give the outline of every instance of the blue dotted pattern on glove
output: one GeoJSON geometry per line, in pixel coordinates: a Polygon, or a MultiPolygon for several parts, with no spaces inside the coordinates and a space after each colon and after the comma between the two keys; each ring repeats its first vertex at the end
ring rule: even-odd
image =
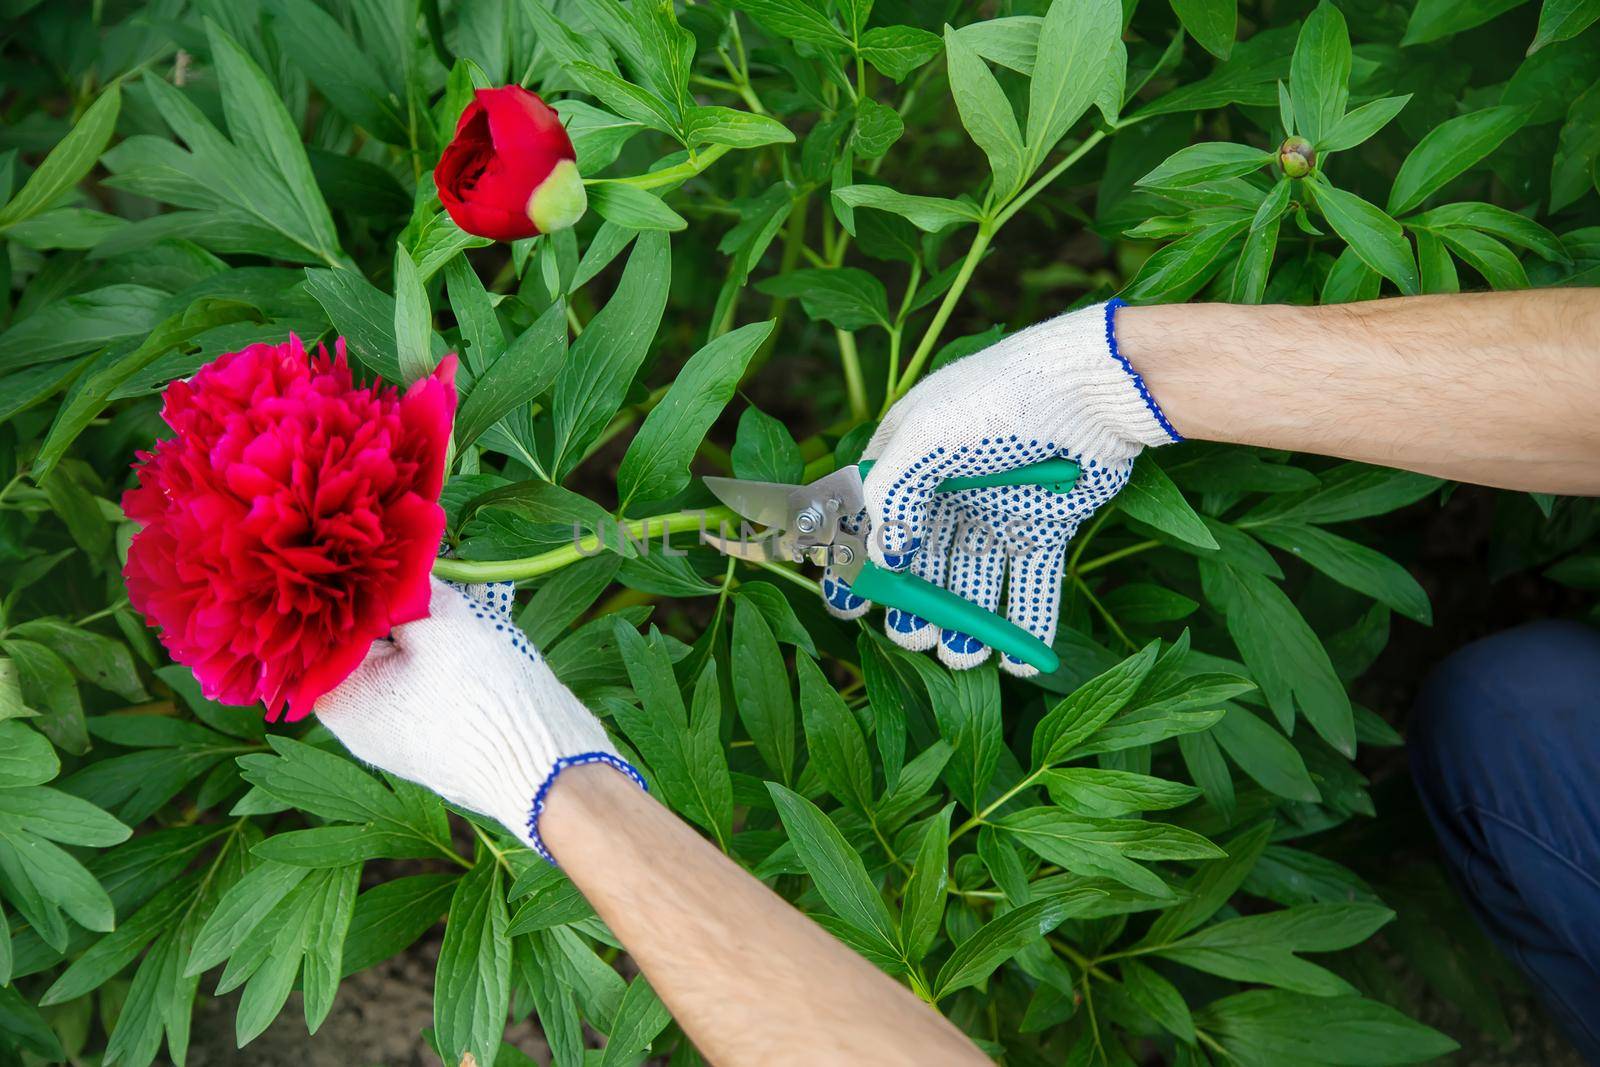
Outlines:
{"type": "Polygon", "coordinates": [[[501,581],[466,585],[448,582],[471,606],[474,616],[490,624],[510,642],[515,649],[535,664],[542,662],[542,656],[513,618],[515,603],[515,582],[501,581]]]}
{"type": "MultiPolygon", "coordinates": [[[[1053,638],[1059,611],[1061,581],[1066,545],[1084,519],[1111,499],[1127,483],[1133,460],[1104,463],[1060,448],[1055,442],[1012,437],[982,439],[973,445],[932,451],[901,472],[885,501],[888,520],[916,530],[918,535],[900,544],[908,551],[882,554],[886,564],[903,567],[992,611],[999,611],[1003,598],[1005,617],[1048,643],[1053,638]],[[1007,470],[1062,455],[1079,464],[1081,475],[1071,492],[1057,493],[1038,485],[1007,486],[934,494],[932,488],[946,479],[1007,470]]],[[[885,630],[898,643],[917,650],[942,645],[942,657],[953,666],[973,666],[987,656],[988,648],[971,635],[955,630],[941,630],[914,614],[891,607],[885,613],[885,630]]],[[[827,574],[823,592],[833,613],[859,615],[867,606],[841,578],[827,574]]],[[[1025,664],[1008,655],[1005,662],[1013,669],[1026,670],[1025,664]]],[[[866,522],[864,511],[855,521],[866,522]]]]}

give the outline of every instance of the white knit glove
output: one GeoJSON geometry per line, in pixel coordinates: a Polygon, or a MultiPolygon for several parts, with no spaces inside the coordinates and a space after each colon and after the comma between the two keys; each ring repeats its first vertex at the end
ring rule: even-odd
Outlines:
{"type": "MultiPolygon", "coordinates": [[[[1065,548],[1081,522],[1122,489],[1142,448],[1181,440],[1114,342],[1115,313],[1122,301],[1112,300],[1032,326],[928,376],[892,407],[862,456],[877,461],[864,483],[866,507],[851,523],[868,525],[869,554],[880,565],[910,571],[995,612],[1009,571],[1005,617],[1049,644],[1056,632],[1065,548]],[[936,495],[933,488],[948,478],[1000,472],[1060,455],[1083,468],[1078,484],[1065,495],[1034,486],[974,489],[936,495]]],[[[940,628],[911,613],[889,608],[884,630],[895,643],[919,652],[937,646],[940,661],[962,670],[985,661],[991,650],[968,634],[940,628]]],[[[841,618],[857,618],[871,606],[830,571],[824,573],[823,592],[829,611],[841,618]]],[[[1001,666],[1018,677],[1036,674],[1036,669],[1005,654],[1001,666]]]]}
{"type": "Polygon", "coordinates": [[[537,822],[555,775],[568,766],[598,762],[610,764],[644,786],[642,776],[619,756],[598,719],[559,681],[511,618],[512,583],[458,587],[433,578],[429,616],[396,628],[389,640],[376,642],[358,670],[316,703],[316,716],[358,759],[433,790],[450,802],[493,818],[553,864],[539,836],[537,822]]]}

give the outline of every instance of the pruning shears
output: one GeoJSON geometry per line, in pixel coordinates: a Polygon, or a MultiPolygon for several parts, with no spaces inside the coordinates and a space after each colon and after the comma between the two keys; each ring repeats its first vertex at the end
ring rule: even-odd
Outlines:
{"type": "MultiPolygon", "coordinates": [[[[871,460],[839,469],[804,486],[708,476],[703,480],[714,495],[738,515],[764,529],[730,538],[704,531],[701,540],[727,555],[754,561],[781,560],[832,567],[857,596],[916,615],[943,628],[962,632],[1047,674],[1059,669],[1059,659],[1051,647],[1014,623],[942,587],[904,571],[889,570],[872,562],[867,552],[867,532],[851,532],[839,523],[859,513],[865,505],[863,482],[871,468],[871,460]]],[[[979,488],[1037,485],[1057,494],[1071,491],[1081,473],[1078,464],[1061,457],[1002,472],[946,479],[934,489],[940,493],[979,488]]]]}

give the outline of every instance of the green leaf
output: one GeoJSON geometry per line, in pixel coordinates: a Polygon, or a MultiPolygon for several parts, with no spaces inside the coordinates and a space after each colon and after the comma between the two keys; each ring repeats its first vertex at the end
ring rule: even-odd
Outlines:
{"type": "Polygon", "coordinates": [[[1139,652],[1082,685],[1048,712],[1035,728],[1032,740],[1032,765],[1039,769],[1061,762],[1131,700],[1155,663],[1159,642],[1152,642],[1139,652]]]}
{"type": "MultiPolygon", "coordinates": [[[[755,148],[770,144],[790,143],[796,140],[793,132],[772,117],[720,106],[695,106],[686,115],[686,137],[689,145],[718,144],[743,149],[755,148]]],[[[604,186],[591,188],[591,196],[604,186]]]]}
{"type": "Polygon", "coordinates": [[[1331,1048],[1338,1050],[1339,1058],[1353,1063],[1384,1065],[1422,1062],[1446,1055],[1459,1047],[1453,1040],[1386,1005],[1354,996],[1318,997],[1278,990],[1254,990],[1214,1000],[1195,1015],[1195,1025],[1213,1035],[1240,1067],[1267,1067],[1288,1062],[1325,1060],[1331,1048]]]}
{"type": "Polygon", "coordinates": [[[0,790],[0,816],[7,816],[25,831],[68,845],[104,847],[120,843],[130,836],[132,830],[100,808],[71,794],[43,786],[23,786],[0,790]]]}
{"type": "Polygon", "coordinates": [[[617,411],[652,342],[664,311],[671,273],[670,245],[666,235],[656,230],[640,234],[613,297],[596,313],[573,345],[556,378],[551,404],[554,415],[551,474],[559,480],[567,475],[617,411]]]}
{"type": "Polygon", "coordinates": [[[989,160],[996,198],[1004,200],[1017,190],[1024,178],[1024,144],[1012,105],[982,58],[950,27],[946,26],[944,36],[948,79],[963,126],[989,160]]]}
{"type": "Polygon", "coordinates": [[[1224,142],[1202,142],[1182,148],[1139,179],[1135,184],[1158,188],[1180,188],[1201,183],[1250,174],[1273,162],[1276,154],[1248,146],[1224,142]]]}
{"type": "Polygon", "coordinates": [[[978,811],[998,762],[1003,743],[1001,701],[997,670],[987,665],[963,671],[943,672],[931,667],[930,661],[923,657],[911,657],[907,660],[921,672],[930,697],[940,735],[951,744],[953,752],[944,770],[944,777],[957,797],[972,811],[978,811]]]}
{"type": "Polygon", "coordinates": [[[27,705],[39,714],[33,725],[58,747],[77,754],[85,753],[89,744],[82,704],[76,683],[65,661],[51,649],[32,641],[15,638],[0,639],[0,650],[8,656],[17,668],[22,698],[27,705]]]}
{"type": "Polygon", "coordinates": [[[1256,864],[1271,837],[1273,823],[1266,821],[1240,833],[1226,843],[1226,857],[1212,861],[1202,866],[1180,886],[1183,893],[1179,903],[1158,915],[1145,937],[1137,943],[1136,948],[1169,943],[1198,926],[1217,912],[1237,891],[1256,864]]]}
{"type": "Polygon", "coordinates": [[[785,783],[793,778],[795,718],[794,700],[789,688],[788,673],[776,640],[758,605],[742,596],[735,596],[729,665],[732,687],[740,720],[766,765],[785,783]]]}
{"type": "Polygon", "coordinates": [[[873,797],[872,767],[861,728],[854,715],[810,657],[799,656],[795,664],[799,680],[800,702],[812,767],[834,797],[862,811],[870,811],[873,797]]]}
{"type": "Polygon", "coordinates": [[[758,290],[772,296],[799,299],[808,316],[823,319],[843,330],[856,330],[873,325],[889,329],[890,321],[885,287],[878,277],[860,268],[810,268],[790,271],[764,280],[757,285],[758,290]]]}
{"type": "Polygon", "coordinates": [[[1235,38],[1237,17],[1237,0],[1169,0],[1185,29],[1207,51],[1221,60],[1229,59],[1235,38]]]}
{"type": "Polygon", "coordinates": [[[1597,186],[1596,169],[1600,154],[1600,79],[1594,84],[1572,101],[1560,133],[1557,149],[1552,165],[1549,207],[1551,211],[1560,211],[1597,186]]]}
{"type": "Polygon", "coordinates": [[[868,876],[860,857],[824,813],[808,800],[777,783],[767,782],[767,787],[797,855],[814,882],[818,892],[833,913],[848,922],[887,954],[897,955],[896,942],[897,932],[882,898],[868,876]]]}
{"type": "Polygon", "coordinates": [[[985,924],[959,945],[941,969],[934,983],[935,1001],[957,990],[981,983],[1002,964],[1029,946],[1040,941],[1070,916],[1085,909],[1104,895],[1100,890],[1080,889],[1067,894],[1040,899],[1013,909],[985,924]]]}
{"type": "Polygon", "coordinates": [[[1543,0],[1536,35],[1528,50],[1530,55],[1549,44],[1570,39],[1579,35],[1600,17],[1600,0],[1543,0]]]}
{"type": "Polygon", "coordinates": [[[1228,630],[1285,732],[1292,728],[1296,706],[1320,736],[1341,753],[1353,757],[1355,750],[1354,720],[1347,691],[1335,673],[1321,641],[1286,594],[1271,579],[1247,570],[1201,561],[1202,579],[1209,600],[1224,613],[1228,630]]]}
{"type": "Polygon", "coordinates": [[[943,45],[938,36],[925,30],[905,25],[873,27],[860,37],[858,50],[861,57],[885,75],[898,82],[934,57],[943,45]]]}
{"type": "Polygon", "coordinates": [[[1499,240],[1477,231],[1457,228],[1440,228],[1434,232],[1456,255],[1479,272],[1497,290],[1513,290],[1529,288],[1529,282],[1525,269],[1515,255],[1499,240]]]}
{"type": "Polygon", "coordinates": [[[1404,225],[1413,229],[1475,229],[1534,252],[1546,260],[1569,264],[1571,260],[1557,236],[1535,220],[1498,206],[1479,202],[1459,202],[1444,205],[1407,218],[1404,225]]]}
{"type": "Polygon", "coordinates": [[[272,83],[233,38],[208,18],[204,26],[222,97],[223,111],[233,140],[248,153],[263,162],[294,203],[306,232],[314,239],[312,247],[326,259],[332,259],[339,249],[339,238],[308,161],[302,139],[272,83]]]}
{"type": "Polygon", "coordinates": [[[314,868],[342,867],[376,858],[436,858],[440,855],[437,847],[413,835],[399,833],[369,824],[352,824],[315,827],[276,834],[253,848],[252,853],[260,858],[294,866],[314,868]]]}
{"type": "Polygon", "coordinates": [[[589,205],[603,218],[619,226],[633,230],[656,230],[673,232],[686,229],[687,221],[665,204],[659,196],[634,186],[610,182],[600,182],[588,186],[589,205]]]}
{"type": "Polygon", "coordinates": [[[1400,613],[1425,624],[1432,622],[1431,608],[1426,592],[1406,570],[1382,553],[1316,527],[1296,524],[1276,525],[1271,523],[1252,528],[1256,536],[1298,557],[1342,584],[1370,596],[1400,613]]]}
{"type": "Polygon", "coordinates": [[[1125,623],[1147,624],[1176,621],[1192,614],[1198,607],[1198,602],[1163,586],[1148,582],[1127,582],[1101,597],[1101,601],[1112,614],[1125,623]]]}
{"type": "Polygon", "coordinates": [[[620,117],[574,96],[550,104],[558,111],[573,143],[581,174],[586,177],[598,174],[615,162],[624,145],[645,127],[642,123],[620,117]]]}
{"type": "Polygon", "coordinates": [[[1395,283],[1405,295],[1415,295],[1419,290],[1419,278],[1414,257],[1400,225],[1388,214],[1354,194],[1334,187],[1318,174],[1303,184],[1330,225],[1369,267],[1395,283]]]}
{"type": "Polygon", "coordinates": [[[1181,301],[1197,293],[1217,270],[1224,252],[1247,227],[1250,221],[1246,216],[1216,222],[1162,248],[1145,261],[1134,278],[1122,292],[1128,301],[1181,301]]]}
{"type": "Polygon", "coordinates": [[[657,406],[650,411],[621,461],[617,476],[618,494],[625,508],[629,502],[662,499],[680,491],[690,482],[689,463],[713,423],[725,407],[754,354],[770,334],[775,323],[769,321],[744,325],[711,341],[688,359],[657,406]]]}
{"type": "Polygon", "coordinates": [[[1224,855],[1223,851],[1198,834],[1171,824],[1129,819],[1110,819],[1075,816],[1054,808],[1029,808],[1006,816],[1000,824],[1048,859],[1047,851],[1061,854],[1077,850],[1085,854],[1153,860],[1206,860],[1224,855]]]}
{"type": "Polygon", "coordinates": [[[1438,235],[1430,230],[1418,229],[1415,233],[1418,255],[1422,292],[1431,294],[1440,293],[1454,293],[1460,291],[1458,275],[1453,261],[1438,235]]]}
{"type": "MultiPolygon", "coordinates": [[[[10,629],[12,635],[46,645],[69,664],[80,678],[116,694],[131,703],[147,701],[150,697],[140,681],[137,668],[126,644],[59,619],[47,618],[20,623],[10,629]]],[[[54,482],[62,477],[63,469],[59,468],[48,481],[54,482]]]]}
{"type": "Polygon", "coordinates": [[[1260,30],[1248,39],[1237,43],[1229,59],[1199,81],[1181,86],[1138,109],[1134,114],[1141,118],[1187,111],[1217,108],[1238,103],[1271,108],[1278,100],[1276,83],[1290,74],[1293,26],[1260,30]]]}
{"type": "Polygon", "coordinates": [[[120,111],[121,83],[114,80],[83,114],[68,133],[50,152],[24,185],[0,210],[0,232],[35,216],[51,206],[90,171],[110,140],[120,111]]]}
{"type": "Polygon", "coordinates": [[[1528,1],[1526,0],[1417,0],[1400,45],[1407,46],[1428,43],[1480,25],[1528,1]]]}
{"type": "Polygon", "coordinates": [[[1246,513],[1242,520],[1252,524],[1263,521],[1321,524],[1344,522],[1387,513],[1413,503],[1444,485],[1441,478],[1352,462],[1340,465],[1320,475],[1321,484],[1316,488],[1293,493],[1276,494],[1246,513]]]}
{"type": "Polygon", "coordinates": [[[312,900],[306,920],[307,933],[301,975],[303,994],[303,1013],[308,1032],[314,1034],[330,1012],[342,975],[343,952],[357,897],[361,866],[356,864],[325,872],[312,900]]]}
{"type": "Polygon", "coordinates": [[[1154,970],[1133,958],[1119,962],[1124,990],[1137,1006],[1166,1030],[1186,1042],[1193,1043],[1196,1039],[1192,1014],[1182,995],[1173,984],[1154,970]]]}
{"type": "Polygon", "coordinates": [[[749,14],[773,35],[781,39],[790,39],[837,50],[842,49],[851,42],[836,25],[807,0],[735,0],[733,6],[749,14]]]}
{"type": "Polygon", "coordinates": [[[1395,178],[1389,196],[1387,209],[1390,215],[1402,214],[1418,206],[1442,186],[1480,161],[1525,124],[1529,110],[1518,105],[1488,108],[1447,120],[1428,132],[1407,156],[1395,178]]]}
{"type": "Polygon", "coordinates": [[[71,443],[104,408],[117,387],[170,349],[209,329],[256,316],[256,310],[248,305],[202,297],[187,309],[171,316],[158,325],[140,342],[127,341],[103,351],[73,383],[35,459],[31,473],[37,480],[46,477],[71,443]]]}
{"type": "Polygon", "coordinates": [[[1215,550],[1219,547],[1216,540],[1167,474],[1147,456],[1143,462],[1135,463],[1132,475],[1117,499],[1118,506],[1128,516],[1155,527],[1185,542],[1204,549],[1215,550]]]}
{"type": "Polygon", "coordinates": [[[342,24],[311,0],[269,0],[267,7],[273,12],[272,32],[286,59],[298,65],[336,112],[383,141],[397,145],[410,145],[403,109],[399,111],[370,52],[363,50],[342,24]]]}
{"type": "Polygon", "coordinates": [[[1030,15],[1019,15],[977,21],[961,27],[958,31],[964,43],[984,59],[1031,77],[1037,60],[1038,39],[1044,21],[1042,16],[1030,15]]]}
{"type": "Polygon", "coordinates": [[[1411,98],[1411,93],[1374,100],[1350,111],[1335,123],[1317,147],[1323,153],[1346,150],[1362,144],[1380,130],[1404,108],[1411,98]]]}
{"type": "Polygon", "coordinates": [[[519,334],[478,377],[455,419],[455,440],[458,451],[473,442],[502,419],[528,404],[545,392],[557,376],[567,352],[566,303],[558,298],[533,324],[519,334]]]}
{"type": "Polygon", "coordinates": [[[482,1067],[493,1066],[507,1021],[511,988],[511,942],[507,934],[508,920],[499,864],[494,853],[484,848],[473,868],[460,879],[453,894],[435,974],[434,993],[434,1031],[444,1062],[459,1063],[470,1052],[482,1067]]]}
{"type": "Polygon", "coordinates": [[[17,819],[0,813],[0,879],[13,887],[22,882],[28,883],[46,897],[50,909],[58,909],[90,931],[109,932],[115,927],[115,908],[107,893],[83,865],[70,854],[41,837],[24,830],[17,819]]]}
{"type": "Polygon", "coordinates": [[[1329,0],[1322,0],[1302,25],[1291,62],[1289,88],[1294,107],[1297,132],[1317,146],[1321,145],[1323,137],[1332,130],[1344,115],[1352,63],[1352,50],[1343,14],[1329,0]]]}
{"type": "Polygon", "coordinates": [[[1320,298],[1321,302],[1326,305],[1375,299],[1379,293],[1382,281],[1378,274],[1364,263],[1352,248],[1346,247],[1333,263],[1324,282],[1320,298]]]}
{"type": "Polygon", "coordinates": [[[670,1014],[645,978],[641,975],[630,983],[619,1006],[600,1060],[600,1067],[612,1067],[616,1065],[631,1065],[639,1062],[641,1053],[651,1051],[651,1043],[671,1022],[670,1014]]]}
{"type": "Polygon", "coordinates": [[[610,109],[619,115],[677,138],[680,133],[678,117],[668,103],[649,90],[634,84],[614,73],[586,61],[573,61],[565,69],[585,90],[598,98],[610,109]]]}
{"type": "Polygon", "coordinates": [[[394,331],[401,384],[409,384],[427,376],[433,369],[431,358],[432,316],[428,299],[415,264],[403,245],[397,244],[394,257],[395,298],[394,331]]]}
{"type": "Polygon", "coordinates": [[[401,953],[433,926],[445,912],[457,881],[456,875],[439,873],[406,876],[383,882],[360,894],[356,901],[341,960],[341,969],[346,977],[401,953]]]}
{"type": "Polygon", "coordinates": [[[966,201],[906,194],[878,185],[850,185],[833,189],[832,195],[849,206],[876,208],[901,216],[925,232],[936,233],[956,224],[978,221],[982,216],[978,209],[966,201]]]}
{"type": "Polygon", "coordinates": [[[1121,47],[1122,7],[1119,0],[1052,0],[1040,29],[1037,57],[1030,85],[1024,177],[1032,173],[1097,98],[1107,78],[1108,64],[1121,47]]]}
{"type": "Polygon", "coordinates": [[[915,964],[926,955],[938,933],[945,910],[947,896],[949,827],[954,807],[953,801],[927,822],[902,899],[900,934],[908,962],[915,964]]]}
{"type": "Polygon", "coordinates": [[[188,976],[198,975],[231,956],[264,918],[313,872],[309,869],[264,861],[252,868],[225,893],[197,935],[184,973],[188,976]]]}
{"type": "Polygon", "coordinates": [[[536,591],[517,621],[537,649],[547,647],[590,608],[614,578],[622,561],[615,553],[607,553],[563,569],[555,574],[536,591]]]}
{"type": "Polygon", "coordinates": [[[1142,811],[1168,809],[1182,806],[1200,795],[1200,790],[1194,787],[1142,774],[1116,770],[1082,767],[1047,770],[1038,779],[1057,805],[1076,814],[1110,818],[1142,811]]]}
{"type": "Polygon", "coordinates": [[[798,484],[802,479],[804,462],[798,445],[786,426],[780,421],[752,406],[741,413],[730,454],[734,476],[749,480],[798,484]]]}
{"type": "Polygon", "coordinates": [[[387,380],[400,381],[400,370],[396,359],[395,302],[390,295],[379,290],[357,271],[344,269],[307,268],[307,291],[323,308],[338,334],[346,340],[348,351],[361,363],[387,380]]]}
{"type": "Polygon", "coordinates": [[[1256,715],[1239,707],[1230,707],[1214,728],[1212,735],[1221,747],[1246,774],[1268,791],[1291,800],[1313,803],[1322,798],[1297,750],[1282,733],[1256,715]]]}
{"type": "Polygon", "coordinates": [[[1289,204],[1291,179],[1285,177],[1278,180],[1259,206],[1252,220],[1236,266],[1229,299],[1238,303],[1259,304],[1263,299],[1275,252],[1282,217],[1289,204]]]}
{"type": "Polygon", "coordinates": [[[896,109],[871,98],[863,98],[856,104],[856,118],[851,141],[854,151],[863,159],[872,160],[881,159],[905,132],[904,121],[896,109]]]}
{"type": "Polygon", "coordinates": [[[653,627],[649,642],[623,617],[610,619],[627,674],[644,707],[640,711],[619,702],[612,713],[648,763],[668,803],[717,836],[720,845],[727,841],[731,806],[725,756],[718,739],[720,708],[712,703],[713,689],[703,692],[704,679],[697,683],[692,717],[685,708],[666,648],[666,640],[653,627]]]}

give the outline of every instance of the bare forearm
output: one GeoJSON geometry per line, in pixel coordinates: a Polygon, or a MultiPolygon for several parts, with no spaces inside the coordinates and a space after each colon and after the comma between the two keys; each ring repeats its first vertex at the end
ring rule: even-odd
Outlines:
{"type": "Polygon", "coordinates": [[[557,782],[540,822],[544,838],[559,862],[633,956],[676,1019],[706,1058],[716,1064],[810,1064],[844,1062],[895,1064],[981,1064],[989,1061],[948,1021],[839,942],[721,854],[684,823],[608,767],[588,766],[569,769],[557,782]]]}
{"type": "Polygon", "coordinates": [[[1404,298],[1322,307],[1202,304],[1125,308],[1117,313],[1117,336],[1121,352],[1142,375],[1170,420],[1187,437],[1332,455],[1508,488],[1574,494],[1600,493],[1600,288],[1404,298]]]}

